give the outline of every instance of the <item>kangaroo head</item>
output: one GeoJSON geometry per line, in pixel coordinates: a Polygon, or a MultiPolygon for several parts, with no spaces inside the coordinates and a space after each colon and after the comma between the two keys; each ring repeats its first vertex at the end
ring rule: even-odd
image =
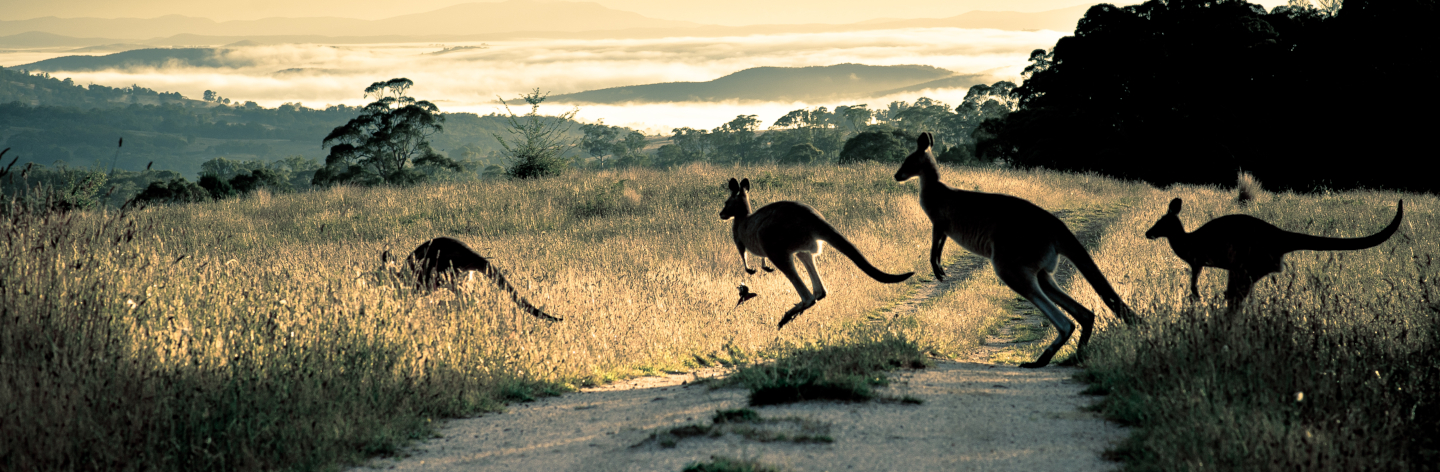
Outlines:
{"type": "Polygon", "coordinates": [[[381,270],[393,277],[398,278],[402,277],[402,262],[398,259],[387,249],[382,252],[381,258],[382,262],[381,270]]]}
{"type": "Polygon", "coordinates": [[[751,208],[748,198],[748,190],[750,186],[748,182],[748,178],[738,181],[732,177],[728,183],[731,194],[727,200],[720,214],[722,220],[749,215],[751,212],[751,208]]]}
{"type": "Polygon", "coordinates": [[[923,131],[917,139],[917,149],[906,158],[894,177],[896,181],[904,181],[921,176],[928,171],[932,171],[938,167],[931,151],[934,142],[931,133],[923,131]]]}
{"type": "Polygon", "coordinates": [[[1178,217],[1182,207],[1182,200],[1179,198],[1174,198],[1169,204],[1167,213],[1158,220],[1144,235],[1149,239],[1155,239],[1161,237],[1168,237],[1185,233],[1182,223],[1178,217]]]}

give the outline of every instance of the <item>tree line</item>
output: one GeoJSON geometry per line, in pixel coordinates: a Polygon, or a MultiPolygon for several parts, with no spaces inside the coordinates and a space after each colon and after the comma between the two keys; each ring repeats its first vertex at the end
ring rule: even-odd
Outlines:
{"type": "Polygon", "coordinates": [[[1438,16],[1436,0],[1368,0],[1324,1],[1319,7],[1300,0],[1270,10],[1239,0],[1153,0],[1134,6],[1097,5],[1089,9],[1073,34],[1060,39],[1052,49],[1033,51],[1023,84],[1014,90],[1019,109],[995,124],[977,144],[980,153],[1004,158],[1021,165],[1066,170],[1090,170],[1165,186],[1174,183],[1233,184],[1238,170],[1246,170],[1269,185],[1300,190],[1364,187],[1435,191],[1436,180],[1412,168],[1428,156],[1426,137],[1434,121],[1426,114],[1437,106],[1439,69],[1420,64],[1436,51],[1437,37],[1429,32],[1438,16]]]}

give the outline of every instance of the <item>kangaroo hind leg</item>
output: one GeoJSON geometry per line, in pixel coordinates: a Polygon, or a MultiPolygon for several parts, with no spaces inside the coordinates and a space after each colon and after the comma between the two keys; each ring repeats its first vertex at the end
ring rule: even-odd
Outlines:
{"type": "MultiPolygon", "coordinates": [[[[1044,350],[1036,361],[1020,364],[1021,368],[1038,368],[1046,366],[1063,345],[1067,342],[1074,330],[1074,325],[1046,294],[1039,279],[1043,272],[1023,267],[1003,267],[1001,262],[993,261],[996,267],[996,271],[1001,281],[1032,303],[1048,318],[1057,331],[1057,337],[1051,345],[1044,350]]],[[[1067,297],[1068,303],[1075,303],[1067,297]]]]}
{"type": "Polygon", "coordinates": [[[813,254],[806,252],[799,252],[796,255],[805,267],[810,276],[815,302],[825,298],[827,294],[826,288],[813,260],[813,254]]]}
{"type": "Polygon", "coordinates": [[[1094,313],[1075,300],[1057,284],[1050,273],[1042,271],[1037,278],[1046,296],[1056,303],[1072,316],[1080,326],[1080,336],[1078,341],[1076,354],[1070,361],[1078,361],[1083,349],[1087,344],[1092,333],[1096,317],[1094,313]]]}
{"type": "Polygon", "coordinates": [[[1242,269],[1237,268],[1229,270],[1227,286],[1225,293],[1228,312],[1233,312],[1239,309],[1243,301],[1249,296],[1253,289],[1256,278],[1251,276],[1248,272],[1242,269]]]}
{"type": "Polygon", "coordinates": [[[801,301],[785,313],[777,329],[781,328],[797,317],[807,309],[815,304],[815,299],[811,292],[806,286],[796,270],[792,255],[786,254],[780,257],[771,257],[775,267],[787,277],[801,297],[801,301]]]}

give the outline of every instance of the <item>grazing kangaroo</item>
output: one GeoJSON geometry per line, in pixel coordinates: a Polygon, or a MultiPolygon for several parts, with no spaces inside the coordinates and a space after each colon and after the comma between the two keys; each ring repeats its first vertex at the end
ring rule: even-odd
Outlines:
{"type": "Polygon", "coordinates": [[[1397,212],[1389,226],[1371,236],[1356,238],[1336,238],[1312,236],[1283,230],[1256,217],[1240,214],[1225,215],[1211,220],[1192,232],[1186,232],[1178,216],[1182,208],[1182,199],[1176,198],[1169,203],[1168,211],[1144,234],[1149,240],[1166,237],[1174,253],[1191,267],[1190,287],[1193,297],[1199,299],[1197,279],[1205,266],[1228,270],[1228,282],[1225,294],[1228,310],[1233,311],[1251,293],[1254,283],[1267,275],[1281,270],[1284,254],[1297,250],[1354,250],[1374,247],[1389,239],[1399,228],[1403,215],[1403,199],[1397,203],[1397,212]]]}
{"type": "Polygon", "coordinates": [[[789,279],[801,297],[801,301],[785,313],[778,325],[780,329],[828,294],[813,261],[813,255],[821,254],[823,241],[829,243],[855,263],[865,274],[883,283],[897,283],[908,279],[913,273],[894,275],[883,272],[871,265],[859,251],[815,210],[807,205],[791,201],[773,202],[752,213],[748,196],[749,184],[747,178],[741,181],[731,178],[729,182],[730,195],[720,213],[722,220],[734,218],[732,229],[734,241],[739,251],[744,269],[749,274],[756,273],[748,264],[747,252],[766,258],[789,279]],[[814,292],[808,289],[796,271],[792,255],[799,258],[809,273],[814,292]]]}
{"type": "MultiPolygon", "coordinates": [[[[561,321],[561,319],[545,313],[520,296],[497,268],[493,267],[487,259],[472,250],[462,242],[456,239],[447,237],[440,237],[422,243],[405,259],[405,264],[414,274],[416,286],[432,291],[445,279],[452,279],[458,274],[472,270],[480,272],[509,294],[512,300],[524,311],[534,316],[551,321],[561,321]]],[[[382,262],[389,263],[392,258],[388,250],[382,254],[382,262]]]]}
{"type": "Polygon", "coordinates": [[[1000,280],[1037,307],[1053,323],[1059,336],[1034,362],[1020,364],[1025,368],[1045,367],[1073,333],[1074,326],[1057,305],[1063,308],[1079,322],[1081,329],[1079,348],[1086,345],[1093,329],[1095,315],[1063,291],[1052,278],[1061,254],[1070,260],[1110,309],[1127,324],[1135,324],[1140,321],[1110,285],[1079,240],[1060,219],[1030,202],[1010,195],[966,191],[950,187],[939,180],[938,167],[931,151],[933,137],[927,132],[918,137],[916,151],[908,156],[893,178],[902,182],[918,177],[920,181],[920,205],[933,224],[930,262],[936,278],[943,280],[944,272],[940,264],[944,244],[947,236],[971,252],[990,260],[1000,280]]]}

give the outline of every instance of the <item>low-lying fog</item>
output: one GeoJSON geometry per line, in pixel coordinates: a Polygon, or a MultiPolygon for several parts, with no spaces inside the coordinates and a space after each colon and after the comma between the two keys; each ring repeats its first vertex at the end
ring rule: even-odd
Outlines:
{"type": "MultiPolygon", "coordinates": [[[[333,104],[364,105],[363,89],[372,82],[405,76],[416,83],[410,95],[435,102],[443,111],[485,114],[502,111],[495,97],[504,97],[518,114],[527,106],[514,98],[537,87],[554,95],[618,86],[677,81],[708,81],[744,69],[762,66],[795,67],[856,63],[871,65],[921,64],[948,69],[959,74],[984,74],[993,80],[1018,80],[1032,49],[1051,48],[1064,33],[941,28],[832,33],[806,33],[721,37],[591,40],[544,39],[452,44],[386,44],[334,46],[303,44],[226,48],[223,59],[233,67],[199,68],[186,66],[88,72],[53,72],[52,77],[73,78],[76,83],[124,87],[134,84],[158,91],[173,91],[198,100],[207,89],[235,102],[254,101],[269,108],[293,101],[315,109],[333,104]]],[[[893,100],[911,101],[923,95],[951,104],[959,104],[964,88],[822,103],[678,103],[631,105],[580,105],[578,119],[634,127],[650,133],[667,133],[675,127],[713,128],[741,114],[755,114],[766,125],[790,110],[806,107],[866,103],[878,108],[893,100]]],[[[0,65],[13,66],[71,54],[57,51],[11,51],[0,51],[0,65]]],[[[572,107],[546,104],[541,113],[556,114],[572,107]]]]}

